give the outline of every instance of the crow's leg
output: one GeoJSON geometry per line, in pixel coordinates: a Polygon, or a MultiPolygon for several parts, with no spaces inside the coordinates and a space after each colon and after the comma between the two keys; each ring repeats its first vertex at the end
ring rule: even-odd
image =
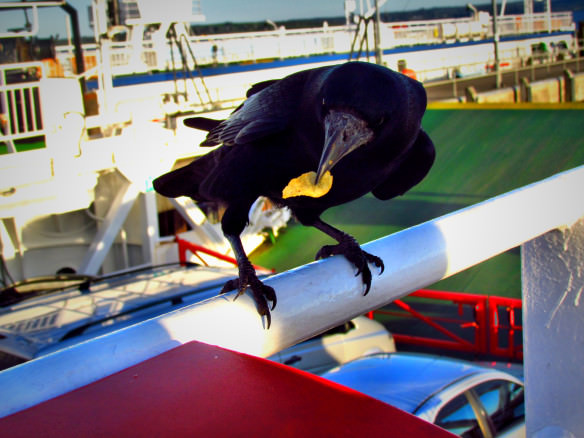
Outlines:
{"type": "Polygon", "coordinates": [[[258,278],[254,268],[247,256],[242,245],[239,235],[232,235],[226,234],[225,236],[230,243],[234,252],[238,265],[239,277],[228,281],[221,290],[220,294],[233,290],[239,290],[235,299],[245,292],[246,288],[249,287],[252,293],[259,314],[266,317],[268,330],[271,324],[271,316],[268,301],[272,301],[271,311],[275,308],[277,301],[276,295],[273,288],[262,283],[258,278]]]}
{"type": "Polygon", "coordinates": [[[356,240],[351,236],[333,227],[318,218],[312,225],[339,242],[337,245],[326,245],[321,248],[316,255],[316,259],[325,258],[334,255],[342,255],[358,269],[356,275],[362,274],[363,282],[366,286],[364,296],[369,292],[371,285],[372,275],[367,263],[371,263],[380,269],[380,275],[384,269],[384,264],[381,258],[366,252],[362,250],[356,240]]]}

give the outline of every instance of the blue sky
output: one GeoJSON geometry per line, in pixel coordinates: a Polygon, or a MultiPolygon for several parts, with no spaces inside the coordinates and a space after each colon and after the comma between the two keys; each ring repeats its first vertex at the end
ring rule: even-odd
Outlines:
{"type": "MultiPolygon", "coordinates": [[[[202,9],[208,23],[213,23],[229,21],[261,21],[267,19],[275,21],[299,18],[330,16],[344,16],[344,0],[201,0],[202,9]]],[[[40,36],[45,37],[53,35],[65,36],[65,14],[60,8],[51,7],[42,9],[39,15],[41,22],[40,36]]],[[[382,8],[383,12],[399,11],[440,6],[466,5],[470,0],[388,0],[382,8]]],[[[82,35],[94,35],[89,26],[88,10],[91,0],[68,0],[70,4],[78,10],[82,35]]],[[[24,24],[23,12],[1,11],[0,16],[0,31],[13,27],[18,27],[24,24]]],[[[147,0],[157,2],[162,8],[172,0],[147,0]]],[[[488,0],[475,0],[475,4],[488,3],[488,0]]],[[[375,2],[370,0],[371,4],[375,2]]]]}

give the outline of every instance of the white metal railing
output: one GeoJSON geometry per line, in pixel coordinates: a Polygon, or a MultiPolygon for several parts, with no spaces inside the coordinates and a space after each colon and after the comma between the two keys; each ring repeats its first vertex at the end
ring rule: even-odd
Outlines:
{"type": "Polygon", "coordinates": [[[65,0],[57,1],[52,1],[48,0],[46,1],[29,1],[25,2],[9,1],[4,1],[0,3],[0,10],[21,9],[26,10],[30,9],[32,12],[32,21],[28,29],[16,30],[11,30],[4,32],[0,32],[0,38],[20,38],[32,36],[32,37],[36,36],[39,30],[39,23],[38,8],[42,7],[61,6],[65,4],[65,0]]]}
{"type": "MultiPolygon", "coordinates": [[[[39,23],[38,10],[37,5],[27,7],[30,8],[32,12],[32,21],[29,29],[25,30],[11,31],[0,32],[0,38],[20,38],[32,36],[34,37],[38,33],[39,27],[39,23]]],[[[0,7],[2,9],[6,8],[15,7],[22,8],[22,3],[11,2],[6,4],[3,3],[0,7]]]]}
{"type": "MultiPolygon", "coordinates": [[[[218,53],[215,61],[220,63],[298,56],[306,56],[322,53],[344,53],[349,50],[355,28],[351,26],[337,26],[314,29],[282,30],[264,32],[240,33],[235,34],[192,37],[191,41],[196,46],[201,65],[213,63],[213,44],[217,47],[218,53]]],[[[470,18],[448,19],[417,21],[391,22],[381,24],[382,48],[386,49],[394,47],[424,43],[429,44],[439,44],[450,40],[479,39],[492,37],[492,25],[490,19],[481,21],[470,18]]],[[[507,35],[547,31],[547,14],[535,14],[530,16],[516,15],[500,17],[500,35],[507,35]]],[[[552,13],[552,31],[574,31],[574,26],[571,12],[552,13]]]]}
{"type": "MultiPolygon", "coordinates": [[[[194,47],[199,65],[225,64],[240,62],[255,62],[264,59],[279,59],[291,57],[303,57],[318,54],[345,53],[349,51],[355,30],[354,26],[325,26],[315,29],[281,29],[272,31],[196,36],[192,36],[189,40],[194,47]]],[[[469,18],[397,22],[383,23],[381,30],[382,49],[419,44],[437,44],[459,40],[478,40],[492,37],[492,26],[489,16],[486,20],[469,18]]],[[[114,74],[124,74],[169,69],[172,63],[169,44],[159,35],[154,35],[151,39],[140,42],[133,36],[130,41],[111,43],[109,51],[114,74]]],[[[571,12],[551,13],[551,21],[546,13],[527,15],[512,15],[500,17],[498,23],[501,36],[530,33],[547,32],[549,23],[552,31],[575,31],[571,12]]],[[[60,46],[56,48],[58,58],[66,71],[72,72],[72,48],[68,46],[60,46]]],[[[84,53],[88,59],[96,58],[97,48],[95,44],[83,45],[84,53]]],[[[173,54],[176,66],[180,67],[180,56],[175,47],[173,54]]],[[[161,28],[158,33],[167,31],[161,28]]],[[[371,40],[370,47],[374,47],[371,40]]]]}
{"type": "Polygon", "coordinates": [[[581,191],[584,186],[584,165],[546,179],[364,245],[364,249],[382,258],[386,269],[381,276],[374,272],[372,287],[368,295],[363,297],[363,285],[360,277],[355,277],[353,267],[342,257],[335,257],[306,265],[270,278],[264,281],[276,290],[279,302],[272,314],[272,327],[267,331],[257,314],[253,300],[246,293],[234,302],[234,293],[229,293],[147,321],[0,372],[0,388],[11,397],[0,398],[0,418],[97,380],[188,342],[196,340],[243,352],[266,357],[361,314],[378,308],[417,289],[422,288],[535,238],[551,230],[573,224],[584,215],[581,191]]]}
{"type": "Polygon", "coordinates": [[[13,141],[21,139],[44,135],[40,101],[39,81],[42,76],[46,75],[44,63],[40,62],[21,63],[0,65],[0,141],[8,144],[9,152],[15,152],[13,141]],[[30,74],[30,76],[21,77],[24,74],[30,74]],[[14,77],[10,80],[11,72],[14,77]]]}

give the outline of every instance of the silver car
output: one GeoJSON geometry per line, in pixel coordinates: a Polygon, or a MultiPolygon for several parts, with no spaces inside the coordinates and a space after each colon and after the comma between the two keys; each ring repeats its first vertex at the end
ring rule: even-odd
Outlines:
{"type": "Polygon", "coordinates": [[[383,325],[364,316],[360,316],[315,337],[284,350],[268,358],[270,359],[306,371],[317,374],[321,373],[338,365],[365,355],[383,352],[395,352],[395,343],[393,337],[383,325]]]}
{"type": "Polygon", "coordinates": [[[462,437],[477,437],[486,438],[503,437],[508,438],[525,437],[524,408],[524,389],[521,374],[517,375],[463,361],[433,356],[410,353],[392,353],[375,355],[358,359],[323,373],[322,377],[359,391],[435,424],[462,437]]]}
{"type": "Polygon", "coordinates": [[[237,269],[187,265],[172,264],[129,271],[97,278],[64,275],[28,282],[2,290],[0,294],[0,370],[8,367],[96,337],[171,311],[175,310],[217,295],[225,281],[237,275],[237,269]]]}

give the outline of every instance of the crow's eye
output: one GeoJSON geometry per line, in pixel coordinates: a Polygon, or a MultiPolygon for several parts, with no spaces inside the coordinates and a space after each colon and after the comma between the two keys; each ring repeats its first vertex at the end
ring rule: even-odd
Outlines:
{"type": "Polygon", "coordinates": [[[325,98],[323,98],[322,101],[322,106],[325,106],[326,105],[325,98]]]}

